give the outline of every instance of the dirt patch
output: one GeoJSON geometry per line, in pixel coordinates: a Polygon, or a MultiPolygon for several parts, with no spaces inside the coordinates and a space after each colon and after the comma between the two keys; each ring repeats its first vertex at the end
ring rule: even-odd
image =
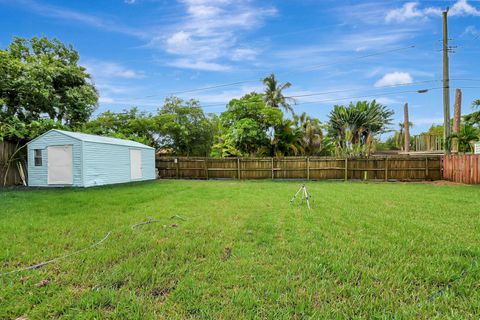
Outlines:
{"type": "Polygon", "coordinates": [[[440,186],[446,186],[444,185],[451,186],[470,186],[467,184],[461,183],[444,180],[438,180],[434,181],[424,181],[420,183],[425,184],[440,186]]]}

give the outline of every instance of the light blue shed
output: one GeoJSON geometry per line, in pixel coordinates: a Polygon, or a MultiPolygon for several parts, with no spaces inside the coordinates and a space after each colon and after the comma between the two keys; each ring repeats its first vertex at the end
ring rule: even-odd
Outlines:
{"type": "Polygon", "coordinates": [[[69,186],[86,187],[155,179],[155,149],[134,141],[53,129],[47,132],[28,143],[28,185],[45,187],[50,186],[69,186]]]}

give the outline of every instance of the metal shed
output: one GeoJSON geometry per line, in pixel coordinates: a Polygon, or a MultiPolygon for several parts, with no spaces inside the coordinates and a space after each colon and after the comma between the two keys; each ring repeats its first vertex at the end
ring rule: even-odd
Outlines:
{"type": "Polygon", "coordinates": [[[134,141],[53,129],[47,132],[28,143],[28,186],[55,187],[71,186],[86,187],[155,179],[155,149],[134,141]]]}

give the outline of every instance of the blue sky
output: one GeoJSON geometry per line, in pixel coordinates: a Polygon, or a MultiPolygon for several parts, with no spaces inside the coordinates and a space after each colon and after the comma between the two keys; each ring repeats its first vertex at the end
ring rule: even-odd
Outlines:
{"type": "Polygon", "coordinates": [[[449,22],[451,45],[457,47],[450,57],[451,84],[452,110],[455,87],[463,88],[463,114],[471,111],[471,102],[480,96],[480,1],[346,1],[286,0],[281,1],[227,0],[129,0],[77,1],[42,0],[0,0],[0,47],[5,48],[14,36],[27,37],[40,36],[55,37],[74,46],[81,54],[81,62],[90,72],[100,93],[99,113],[106,110],[119,111],[134,105],[145,111],[155,111],[167,96],[175,92],[190,91],[176,94],[182,97],[199,99],[207,112],[220,113],[227,101],[254,90],[262,91],[260,79],[273,71],[281,81],[290,81],[293,87],[285,93],[297,97],[296,112],[306,112],[325,121],[333,104],[344,104],[354,100],[375,98],[395,111],[395,123],[402,121],[404,102],[409,102],[414,133],[426,129],[433,123],[442,123],[442,68],[441,43],[441,9],[450,6],[449,22]],[[206,90],[189,90],[231,83],[237,84],[206,90]],[[434,88],[425,94],[408,92],[425,88],[434,88]]]}

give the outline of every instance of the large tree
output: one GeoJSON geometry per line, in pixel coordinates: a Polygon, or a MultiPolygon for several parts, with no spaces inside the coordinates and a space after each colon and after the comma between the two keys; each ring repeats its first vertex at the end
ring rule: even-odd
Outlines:
{"type": "Polygon", "coordinates": [[[15,38],[11,44],[4,50],[0,50],[0,114],[2,122],[20,121],[26,124],[47,117],[62,124],[74,127],[86,122],[97,106],[98,97],[97,92],[90,79],[89,75],[84,68],[78,65],[79,56],[72,46],[66,46],[56,39],[50,40],[44,37],[40,38],[35,37],[30,39],[15,38]]]}
{"type": "Polygon", "coordinates": [[[164,105],[160,108],[158,113],[155,117],[155,120],[160,129],[159,130],[157,139],[159,147],[171,149],[174,154],[188,156],[209,156],[212,147],[215,130],[215,124],[210,119],[208,115],[205,115],[198,101],[193,99],[185,101],[177,97],[170,97],[165,100],[164,105]]]}
{"type": "Polygon", "coordinates": [[[283,114],[280,109],[268,107],[263,100],[262,94],[254,93],[250,93],[239,99],[232,99],[227,106],[227,110],[221,114],[220,118],[224,129],[223,139],[219,142],[224,151],[223,154],[226,155],[225,151],[232,150],[231,154],[238,154],[249,155],[263,153],[270,153],[270,149],[272,136],[272,128],[282,123],[283,114]],[[239,152],[233,152],[232,147],[238,151],[239,152]]]}
{"type": "Polygon", "coordinates": [[[292,98],[284,95],[283,91],[291,87],[291,83],[287,82],[282,84],[278,82],[274,74],[273,73],[263,79],[265,87],[263,98],[267,106],[277,108],[282,108],[288,112],[293,112],[292,104],[296,101],[292,98]]]}

